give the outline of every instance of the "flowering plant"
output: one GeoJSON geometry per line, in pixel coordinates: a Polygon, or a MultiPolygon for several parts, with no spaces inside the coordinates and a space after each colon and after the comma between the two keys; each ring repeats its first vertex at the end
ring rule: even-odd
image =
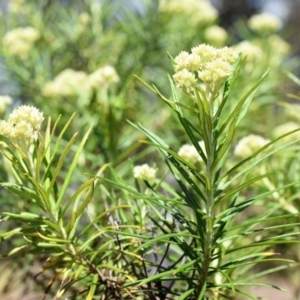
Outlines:
{"type": "MultiPolygon", "coordinates": [[[[291,267],[298,261],[299,227],[299,114],[296,105],[282,101],[282,65],[290,47],[276,34],[282,25],[275,16],[258,15],[245,22],[238,22],[237,30],[240,42],[236,43],[226,30],[217,25],[218,11],[207,1],[144,1],[144,11],[129,10],[126,1],[120,1],[119,8],[108,1],[79,1],[64,2],[11,0],[0,27],[3,37],[0,47],[2,61],[11,84],[2,84],[0,88],[7,87],[0,97],[0,230],[0,298],[21,299],[33,292],[40,299],[162,299],[256,299],[260,294],[252,286],[280,289],[270,275],[281,269],[294,276],[291,267]],[[273,104],[280,113],[274,118],[273,104]],[[233,47],[225,46],[229,41],[233,47]]],[[[288,76],[298,85],[300,80],[289,72],[288,76]]]]}

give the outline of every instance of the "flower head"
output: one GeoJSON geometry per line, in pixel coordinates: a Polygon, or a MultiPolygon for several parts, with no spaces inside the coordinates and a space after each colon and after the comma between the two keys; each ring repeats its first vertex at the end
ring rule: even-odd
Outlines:
{"type": "Polygon", "coordinates": [[[22,105],[13,111],[9,116],[8,121],[0,120],[0,134],[8,138],[11,142],[16,144],[20,146],[26,152],[29,148],[32,143],[38,139],[38,132],[44,119],[43,113],[36,108],[31,106],[22,105]]]}
{"type": "Polygon", "coordinates": [[[275,33],[282,27],[282,23],[280,19],[277,17],[271,14],[265,13],[261,13],[263,14],[258,14],[253,16],[248,20],[248,24],[251,29],[256,32],[262,34],[270,34],[275,33]]]}
{"type": "Polygon", "coordinates": [[[173,78],[176,83],[177,87],[187,90],[190,90],[197,82],[196,76],[191,72],[186,69],[183,69],[183,70],[176,72],[173,76],[173,78]]]}
{"type": "Polygon", "coordinates": [[[50,98],[65,97],[74,97],[80,94],[89,94],[90,88],[88,82],[88,76],[85,72],[81,71],[77,71],[68,68],[64,70],[56,76],[54,80],[46,83],[43,89],[43,95],[50,98]]]}
{"type": "Polygon", "coordinates": [[[109,87],[111,85],[115,83],[119,82],[119,77],[117,73],[113,67],[108,65],[103,67],[102,67],[92,73],[88,76],[88,81],[91,87],[97,89],[105,89],[109,87]]]}
{"type": "Polygon", "coordinates": [[[18,15],[22,14],[26,14],[30,11],[29,10],[26,4],[26,0],[10,0],[9,3],[9,12],[18,15]]]}
{"type": "Polygon", "coordinates": [[[270,141],[258,135],[251,134],[241,139],[236,146],[234,153],[237,156],[244,159],[250,156],[255,152],[264,146],[270,141]]]}
{"type": "Polygon", "coordinates": [[[274,55],[278,55],[280,57],[281,55],[285,55],[289,52],[291,47],[290,46],[286,41],[282,39],[279,35],[274,34],[270,36],[267,41],[271,49],[274,49],[274,55]]]}
{"type": "Polygon", "coordinates": [[[159,8],[161,12],[176,16],[180,15],[184,15],[188,23],[192,25],[199,25],[206,26],[213,23],[216,19],[218,17],[218,13],[216,9],[207,1],[191,0],[166,0],[160,2],[159,8]]]}
{"type": "MultiPolygon", "coordinates": [[[[292,131],[300,128],[300,125],[295,122],[290,121],[290,122],[285,123],[274,128],[273,133],[274,137],[277,138],[292,131]]],[[[282,142],[287,143],[297,139],[300,139],[300,132],[298,131],[288,135],[282,139],[282,142]]]]}
{"type": "MultiPolygon", "coordinates": [[[[185,144],[179,149],[178,154],[180,156],[186,161],[192,164],[196,164],[197,162],[201,162],[203,161],[195,146],[190,144],[185,144]]],[[[205,146],[204,141],[201,141],[200,140],[199,145],[204,153],[205,155],[205,146]]]]}
{"type": "Polygon", "coordinates": [[[201,157],[198,152],[194,145],[186,144],[179,149],[178,154],[180,156],[186,161],[192,164],[194,164],[198,162],[201,158],[201,157]]]}
{"type": "Polygon", "coordinates": [[[134,177],[137,179],[150,181],[155,179],[156,178],[156,174],[157,170],[151,167],[147,164],[142,164],[144,165],[135,166],[134,169],[134,177]]]}
{"type": "Polygon", "coordinates": [[[233,70],[233,64],[239,55],[232,48],[226,47],[220,48],[218,49],[206,44],[202,44],[191,49],[191,55],[187,52],[182,52],[174,59],[176,72],[173,76],[174,81],[178,87],[188,91],[192,88],[197,86],[197,78],[206,84],[208,92],[216,93],[222,85],[231,74],[233,70]]]}
{"type": "Polygon", "coordinates": [[[263,52],[261,48],[253,43],[249,41],[243,41],[238,44],[234,46],[235,51],[239,53],[242,53],[243,58],[246,58],[246,61],[249,62],[255,62],[263,57],[263,52]]]}
{"type": "Polygon", "coordinates": [[[207,41],[211,44],[217,47],[222,46],[223,46],[228,38],[228,34],[227,34],[226,30],[219,26],[215,25],[209,27],[204,31],[204,35],[207,41]]]}
{"type": "Polygon", "coordinates": [[[40,32],[36,29],[32,27],[19,27],[7,32],[4,36],[2,41],[3,45],[3,48],[11,55],[17,56],[18,57],[22,59],[26,59],[28,56],[33,46],[35,41],[39,39],[40,35],[40,32]]]}
{"type": "Polygon", "coordinates": [[[12,102],[12,98],[8,96],[1,96],[0,94],[0,114],[3,114],[6,110],[7,106],[11,104],[12,102]]]}

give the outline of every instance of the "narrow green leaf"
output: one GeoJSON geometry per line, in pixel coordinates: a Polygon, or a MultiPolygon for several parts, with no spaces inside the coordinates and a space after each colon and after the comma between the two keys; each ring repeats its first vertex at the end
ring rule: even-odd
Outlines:
{"type": "Polygon", "coordinates": [[[190,261],[182,265],[178,268],[176,268],[163,272],[159,273],[142,280],[141,281],[139,284],[139,285],[143,285],[150,282],[154,282],[161,279],[166,276],[171,275],[171,276],[189,269],[192,266],[196,263],[197,259],[190,261]]]}
{"type": "Polygon", "coordinates": [[[32,177],[28,174],[24,174],[24,176],[28,178],[29,180],[33,185],[35,189],[37,194],[39,195],[42,202],[48,213],[52,211],[51,204],[49,200],[48,196],[41,185],[32,177]]]}
{"type": "Polygon", "coordinates": [[[176,90],[174,83],[174,82],[171,77],[172,76],[168,75],[169,82],[171,87],[172,94],[172,98],[173,98],[175,103],[174,108],[175,111],[180,115],[182,115],[182,111],[180,107],[180,106],[177,105],[179,102],[177,95],[176,90]]]}
{"type": "Polygon", "coordinates": [[[1,184],[0,182],[0,186],[6,188],[14,193],[26,198],[30,200],[34,203],[35,203],[44,210],[46,210],[46,208],[43,201],[41,201],[40,197],[37,195],[36,191],[32,190],[29,188],[27,186],[14,183],[6,182],[2,182],[1,184]]]}
{"type": "Polygon", "coordinates": [[[223,201],[227,199],[227,200],[231,198],[230,197],[238,193],[245,188],[251,185],[257,181],[258,181],[263,178],[267,176],[267,174],[264,174],[257,176],[241,184],[237,187],[232,189],[228,192],[223,195],[215,201],[215,204],[223,201]]]}
{"type": "Polygon", "coordinates": [[[93,300],[94,298],[94,294],[95,294],[98,282],[98,274],[94,274],[92,277],[92,281],[89,288],[89,292],[86,298],[86,300],[93,300]]]}
{"type": "MultiPolygon", "coordinates": [[[[89,187],[89,190],[86,196],[80,205],[78,209],[77,208],[74,214],[76,217],[75,221],[81,217],[83,213],[90,201],[93,195],[94,191],[94,185],[92,182],[89,187]]],[[[73,228],[73,226],[75,231],[75,227],[74,224],[70,223],[69,228],[73,228]]]]}
{"type": "Polygon", "coordinates": [[[195,289],[193,288],[185,292],[180,296],[176,299],[181,300],[187,299],[187,297],[193,293],[195,289]]]}
{"type": "MultiPolygon", "coordinates": [[[[140,124],[136,125],[134,123],[128,122],[134,127],[142,132],[151,140],[157,145],[159,145],[167,149],[169,149],[169,147],[163,140],[153,133],[145,128],[140,124]]],[[[166,151],[162,149],[162,152],[166,155],[168,155],[166,151]]]]}
{"type": "MultiPolygon", "coordinates": [[[[223,190],[226,188],[234,181],[239,177],[245,174],[246,173],[259,163],[275,153],[280,151],[297,142],[300,141],[300,139],[298,139],[278,147],[265,154],[260,157],[257,157],[255,161],[250,164],[250,165],[246,167],[232,178],[221,186],[219,189],[223,190]]],[[[253,158],[264,149],[270,145],[270,143],[269,143],[253,154],[250,158],[253,158]]],[[[226,175],[227,175],[232,172],[235,167],[228,171],[226,175]]],[[[222,177],[218,180],[220,181],[223,177],[222,177]]]]}
{"type": "Polygon", "coordinates": [[[296,76],[293,74],[289,72],[285,73],[287,74],[287,78],[288,77],[294,82],[298,85],[300,86],[300,79],[296,76]]]}
{"type": "MultiPolygon", "coordinates": [[[[37,231],[36,233],[38,237],[39,236],[42,239],[46,241],[60,244],[69,244],[72,243],[68,240],[63,239],[53,236],[51,236],[47,235],[49,236],[44,235],[37,231]]],[[[55,244],[56,246],[58,245],[56,244],[55,244]]]]}
{"type": "Polygon", "coordinates": [[[93,185],[96,178],[92,178],[90,179],[80,186],[67,203],[63,209],[61,213],[61,218],[62,218],[68,209],[75,201],[79,196],[82,193],[87,189],[88,189],[93,185]]]}
{"type": "Polygon", "coordinates": [[[245,114],[248,107],[255,93],[258,89],[268,73],[268,71],[264,73],[259,81],[244,95],[235,108],[227,119],[221,127],[218,134],[220,136],[231,122],[236,118],[237,118],[237,120],[236,125],[242,119],[245,114]]]}
{"type": "Polygon", "coordinates": [[[77,135],[77,133],[75,133],[72,137],[70,141],[68,142],[61,155],[55,169],[53,173],[52,178],[47,191],[47,192],[49,196],[53,189],[53,187],[57,180],[57,178],[62,168],[62,167],[66,160],[66,158],[72,147],[76,139],[77,135]]]}
{"type": "Polygon", "coordinates": [[[201,291],[197,300],[203,300],[205,295],[205,293],[207,290],[207,282],[205,281],[201,289],[201,291]]]}
{"type": "Polygon", "coordinates": [[[241,55],[240,53],[238,60],[234,63],[233,70],[233,71],[229,78],[226,80],[223,93],[222,100],[217,112],[215,116],[215,119],[214,128],[216,128],[221,114],[225,105],[226,104],[233,87],[237,79],[241,69],[242,64],[241,55]]]}
{"type": "Polygon", "coordinates": [[[61,203],[69,185],[71,181],[72,176],[75,170],[80,156],[86,141],[92,129],[93,125],[92,125],[86,133],[83,138],[78,148],[70,166],[68,173],[67,173],[65,178],[64,183],[59,192],[59,194],[56,205],[56,208],[58,211],[61,206],[61,203]]]}
{"type": "Polygon", "coordinates": [[[235,133],[236,123],[237,122],[233,121],[232,122],[230,125],[229,130],[225,138],[225,141],[221,144],[217,150],[216,155],[216,156],[211,167],[212,171],[213,170],[217,167],[219,163],[222,159],[230,146],[231,146],[233,138],[235,133]]]}
{"type": "Polygon", "coordinates": [[[12,249],[12,250],[7,253],[6,257],[7,257],[11,256],[20,252],[24,249],[30,246],[28,245],[24,245],[17,247],[12,249]]]}
{"type": "MultiPolygon", "coordinates": [[[[281,291],[286,292],[286,290],[279,287],[271,284],[257,283],[241,282],[235,282],[235,286],[258,286],[269,287],[274,288],[281,291]]],[[[228,284],[225,283],[223,284],[218,285],[221,287],[228,287],[228,284]]]]}

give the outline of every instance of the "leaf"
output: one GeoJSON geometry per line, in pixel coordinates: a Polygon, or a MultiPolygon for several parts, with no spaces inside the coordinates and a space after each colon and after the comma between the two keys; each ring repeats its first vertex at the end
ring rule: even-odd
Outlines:
{"type": "Polygon", "coordinates": [[[172,98],[174,99],[175,104],[173,108],[178,114],[178,115],[182,115],[182,112],[180,106],[177,105],[179,102],[177,95],[176,90],[174,83],[174,82],[171,77],[172,76],[168,75],[169,82],[171,87],[172,94],[172,98]]]}
{"type": "MultiPolygon", "coordinates": [[[[257,283],[241,282],[235,282],[234,286],[258,286],[269,287],[274,288],[281,291],[286,291],[286,290],[279,287],[271,284],[257,283]]],[[[228,284],[225,283],[223,284],[218,285],[221,287],[228,287],[228,284]]]]}
{"type": "Polygon", "coordinates": [[[60,209],[63,198],[71,181],[72,176],[75,170],[80,156],[86,141],[92,129],[93,125],[92,125],[86,133],[83,138],[78,148],[70,166],[69,169],[68,173],[66,175],[63,186],[60,189],[58,197],[56,204],[56,209],[57,211],[60,209]]]}
{"type": "Polygon", "coordinates": [[[238,103],[235,108],[225,122],[224,122],[219,131],[218,134],[220,136],[231,122],[235,119],[236,119],[236,126],[244,116],[253,97],[255,93],[260,86],[263,80],[264,80],[268,73],[268,71],[264,73],[259,81],[244,95],[238,103]]]}
{"type": "Polygon", "coordinates": [[[93,300],[94,298],[94,294],[95,294],[98,282],[98,274],[94,274],[92,277],[92,282],[90,284],[89,292],[86,298],[86,300],[93,300]]]}
{"type": "MultiPolygon", "coordinates": [[[[232,178],[221,186],[220,185],[219,189],[223,190],[229,186],[232,182],[249,171],[255,166],[267,158],[275,153],[280,151],[297,142],[300,141],[300,139],[298,139],[278,147],[265,154],[258,158],[252,163],[250,165],[246,167],[232,178]]],[[[220,181],[226,176],[227,176],[231,173],[238,167],[239,167],[243,164],[250,159],[255,157],[259,153],[261,152],[272,144],[279,139],[276,139],[276,140],[269,143],[257,151],[248,158],[237,165],[235,166],[222,176],[218,181],[220,181]]],[[[297,129],[297,131],[300,130],[300,129],[297,129]]],[[[283,136],[279,137],[282,138],[283,136]]]]}
{"type": "Polygon", "coordinates": [[[241,69],[242,63],[241,59],[241,55],[240,53],[239,57],[233,66],[233,71],[229,77],[226,81],[224,87],[224,89],[221,103],[216,114],[214,118],[215,119],[214,124],[214,128],[217,128],[217,125],[219,120],[222,113],[222,111],[228,99],[234,85],[237,79],[241,69]]]}
{"type": "Polygon", "coordinates": [[[93,180],[88,187],[89,188],[88,192],[86,196],[80,205],[73,213],[73,216],[75,217],[72,218],[67,226],[67,231],[70,232],[70,237],[73,237],[74,233],[75,233],[76,229],[75,223],[78,222],[83,213],[90,201],[93,195],[94,189],[94,180],[93,180]]]}
{"type": "Polygon", "coordinates": [[[289,72],[286,73],[289,78],[295,83],[299,86],[300,86],[300,79],[296,76],[293,74],[289,72]]]}
{"type": "Polygon", "coordinates": [[[91,179],[87,181],[83,184],[80,186],[67,203],[63,209],[60,216],[62,219],[63,217],[70,206],[76,201],[80,194],[84,192],[86,189],[90,189],[93,185],[96,178],[91,178],[91,179]]]}
{"type": "Polygon", "coordinates": [[[235,195],[241,191],[242,190],[249,186],[250,186],[257,181],[258,181],[267,176],[267,174],[264,174],[257,176],[243,183],[242,183],[237,187],[232,189],[228,192],[223,195],[214,202],[217,203],[218,203],[223,201],[227,199],[230,199],[231,196],[235,195]]]}
{"type": "Polygon", "coordinates": [[[229,148],[231,146],[234,135],[235,134],[236,122],[233,121],[231,122],[229,130],[225,138],[225,141],[221,144],[217,150],[215,158],[211,167],[211,170],[213,170],[217,167],[219,163],[223,158],[225,154],[229,148]]]}
{"type": "Polygon", "coordinates": [[[37,230],[45,231],[49,228],[53,231],[60,235],[61,231],[58,225],[54,223],[50,220],[44,217],[35,214],[22,212],[21,214],[17,214],[6,212],[2,213],[5,217],[6,215],[5,220],[12,220],[24,223],[28,226],[27,227],[23,225],[22,227],[14,229],[14,230],[6,232],[0,235],[1,238],[4,239],[10,238],[11,236],[20,234],[31,235],[35,235],[37,230]]]}
{"type": "Polygon", "coordinates": [[[23,245],[15,248],[14,248],[7,253],[6,257],[12,256],[12,255],[16,254],[20,255],[19,251],[20,253],[23,249],[28,248],[28,245],[23,245]]]}
{"type": "Polygon", "coordinates": [[[34,203],[37,203],[45,212],[46,208],[44,202],[42,201],[36,192],[37,191],[32,190],[29,188],[27,186],[14,183],[6,182],[2,182],[1,184],[0,182],[0,186],[6,188],[16,194],[26,198],[30,200],[34,203]]]}
{"type": "Polygon", "coordinates": [[[128,122],[134,127],[142,132],[151,140],[157,145],[163,146],[162,151],[166,156],[168,155],[167,151],[164,150],[164,148],[167,149],[169,149],[169,146],[160,138],[156,135],[145,128],[140,124],[136,125],[134,123],[128,122]]]}
{"type": "MultiPolygon", "coordinates": [[[[55,185],[59,174],[66,160],[66,158],[72,147],[76,139],[77,135],[77,133],[75,133],[72,137],[70,141],[68,142],[61,155],[54,171],[52,175],[51,174],[51,178],[52,176],[50,184],[49,183],[48,188],[47,192],[49,196],[53,192],[53,188],[55,185]]],[[[52,165],[53,163],[51,160],[50,164],[52,165]]],[[[57,203],[56,204],[57,206],[57,203]]]]}
{"type": "Polygon", "coordinates": [[[197,262],[197,259],[195,259],[184,264],[177,268],[172,269],[167,271],[156,274],[140,281],[139,284],[140,286],[145,284],[149,282],[154,282],[158,280],[160,280],[164,277],[168,275],[175,275],[178,273],[183,272],[186,270],[187,270],[197,262]]]}
{"type": "Polygon", "coordinates": [[[40,197],[40,202],[42,202],[44,207],[49,214],[52,211],[51,204],[48,197],[47,193],[46,193],[41,185],[32,177],[28,174],[24,174],[24,176],[28,178],[28,179],[32,184],[34,187],[36,192],[40,197]]]}
{"type": "MultiPolygon", "coordinates": [[[[190,295],[196,290],[193,288],[191,289],[190,289],[182,294],[182,295],[177,298],[179,300],[189,299],[186,297],[190,295]]],[[[201,299],[203,298],[198,298],[201,299]]]]}

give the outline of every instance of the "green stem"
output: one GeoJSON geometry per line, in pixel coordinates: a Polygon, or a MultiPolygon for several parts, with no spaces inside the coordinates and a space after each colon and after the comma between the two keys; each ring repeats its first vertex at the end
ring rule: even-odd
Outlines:
{"type": "MultiPolygon", "coordinates": [[[[211,258],[213,235],[213,223],[214,217],[213,213],[214,197],[215,188],[214,184],[216,175],[214,170],[212,168],[215,156],[215,142],[214,137],[213,130],[206,130],[207,141],[208,145],[206,145],[207,154],[206,175],[208,182],[205,190],[206,200],[206,235],[204,247],[203,252],[202,273],[202,277],[201,281],[200,288],[201,289],[203,285],[207,280],[210,264],[211,262],[211,258]]],[[[208,99],[210,100],[210,112],[209,119],[213,125],[213,115],[212,106],[213,108],[212,102],[213,103],[212,99],[208,99]]]]}

